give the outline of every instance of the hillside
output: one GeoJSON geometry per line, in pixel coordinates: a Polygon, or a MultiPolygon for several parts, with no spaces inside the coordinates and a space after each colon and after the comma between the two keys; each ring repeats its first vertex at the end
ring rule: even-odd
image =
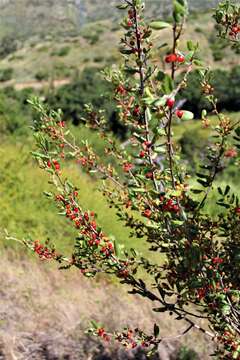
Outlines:
{"type": "MultiPolygon", "coordinates": [[[[38,88],[48,88],[49,84],[60,84],[68,82],[86,67],[102,67],[119,61],[118,45],[121,34],[119,23],[122,13],[114,7],[120,0],[4,0],[0,0],[0,87],[12,85],[19,89],[29,87],[38,88]],[[106,49],[103,54],[102,49],[106,49]]],[[[185,38],[181,46],[185,47],[186,41],[191,38],[200,44],[200,55],[204,56],[205,62],[212,67],[224,68],[233,66],[238,63],[238,57],[228,49],[222,49],[222,45],[217,42],[213,21],[209,9],[216,5],[217,0],[205,1],[189,0],[191,15],[185,31],[185,38]]],[[[170,12],[171,6],[171,0],[152,0],[146,3],[147,18],[167,17],[170,12]]],[[[160,44],[171,38],[170,31],[161,32],[161,38],[155,33],[153,41],[160,44]]],[[[156,55],[156,61],[161,62],[163,54],[159,51],[156,55]]]]}
{"type": "MultiPolygon", "coordinates": [[[[111,65],[118,62],[120,58],[118,47],[121,31],[119,25],[119,21],[113,22],[109,20],[88,23],[81,28],[79,33],[71,36],[66,34],[57,37],[50,33],[47,37],[40,39],[33,36],[20,44],[17,48],[12,50],[9,54],[0,60],[0,86],[7,86],[17,84],[16,87],[20,89],[31,86],[35,88],[47,87],[55,80],[64,80],[73,78],[86,67],[102,67],[107,65],[111,65]],[[103,53],[102,49],[107,49],[103,53]],[[35,80],[37,84],[32,84],[35,80]]],[[[203,14],[195,14],[191,16],[186,27],[183,41],[181,45],[182,49],[186,48],[186,44],[187,40],[192,39],[200,45],[200,55],[209,66],[213,68],[228,68],[238,64],[238,55],[233,52],[228,48],[222,49],[220,44],[218,44],[214,27],[214,23],[210,12],[203,14]]],[[[153,34],[153,41],[159,45],[171,38],[171,32],[167,30],[160,33],[157,32],[153,34]]],[[[162,68],[162,62],[166,49],[155,54],[156,60],[162,68]]],[[[117,9],[114,14],[118,14],[117,9]]]]}
{"type": "MultiPolygon", "coordinates": [[[[21,39],[31,37],[34,35],[42,36],[54,33],[69,34],[76,33],[86,23],[98,20],[103,20],[113,16],[118,17],[114,6],[120,1],[116,0],[28,0],[0,0],[0,37],[11,34],[21,39]]],[[[150,16],[154,14],[158,16],[161,14],[168,14],[171,7],[171,0],[151,0],[147,1],[148,13],[150,16]]],[[[204,10],[213,7],[219,1],[215,0],[189,0],[191,10],[204,10]]]]}

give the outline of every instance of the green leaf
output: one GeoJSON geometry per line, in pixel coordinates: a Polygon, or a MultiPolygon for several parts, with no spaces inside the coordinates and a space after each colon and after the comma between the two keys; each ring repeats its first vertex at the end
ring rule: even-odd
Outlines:
{"type": "Polygon", "coordinates": [[[161,30],[166,28],[170,28],[171,26],[172,25],[168,23],[163,21],[154,21],[149,24],[149,25],[152,29],[157,30],[161,30]]]}
{"type": "Polygon", "coordinates": [[[157,338],[160,332],[159,326],[156,324],[154,324],[154,336],[157,338]]]}
{"type": "Polygon", "coordinates": [[[203,190],[197,189],[191,189],[191,193],[192,192],[195,194],[199,194],[203,192],[203,190]]]}
{"type": "Polygon", "coordinates": [[[199,183],[204,187],[208,187],[209,185],[207,184],[209,183],[200,179],[197,179],[198,184],[199,183]]]}
{"type": "Polygon", "coordinates": [[[166,74],[164,77],[162,87],[162,89],[165,94],[169,94],[173,91],[174,87],[174,83],[172,79],[169,75],[166,74]]]}
{"type": "Polygon", "coordinates": [[[128,5],[129,4],[119,4],[121,5],[117,5],[116,8],[120,10],[124,10],[127,9],[128,5]]]}
{"type": "Polygon", "coordinates": [[[113,244],[114,242],[114,248],[116,256],[119,257],[121,252],[118,244],[116,241],[116,240],[115,238],[113,244]]]}
{"type": "Polygon", "coordinates": [[[152,115],[149,108],[147,106],[145,114],[146,116],[146,118],[148,122],[151,121],[152,117],[152,115]]]}
{"type": "Polygon", "coordinates": [[[175,21],[176,22],[178,23],[182,21],[182,19],[187,13],[187,5],[185,1],[178,0],[174,0],[173,3],[173,17],[175,21]]]}
{"type": "Polygon", "coordinates": [[[205,109],[203,109],[201,115],[202,120],[203,119],[206,118],[207,114],[207,110],[205,109]]]}
{"type": "Polygon", "coordinates": [[[135,192],[143,193],[146,192],[146,189],[142,188],[133,188],[131,189],[135,192]]]}
{"type": "Polygon", "coordinates": [[[153,311],[156,312],[166,312],[166,308],[164,307],[160,307],[162,308],[153,308],[153,311]]]}
{"type": "Polygon", "coordinates": [[[160,72],[159,70],[156,76],[156,80],[161,81],[163,81],[164,77],[165,77],[165,73],[164,72],[160,70],[160,72]]]}
{"type": "Polygon", "coordinates": [[[132,50],[130,49],[120,48],[120,53],[125,54],[123,55],[128,55],[132,54],[132,50]]]}
{"type": "Polygon", "coordinates": [[[240,127],[238,127],[235,129],[235,133],[240,137],[240,127]]]}
{"type": "Polygon", "coordinates": [[[183,120],[187,120],[185,121],[190,120],[194,119],[194,114],[192,112],[188,111],[184,111],[183,114],[184,115],[180,118],[183,120]]]}
{"type": "Polygon", "coordinates": [[[195,51],[190,51],[185,57],[185,62],[188,62],[192,61],[193,57],[194,57],[195,51]]]}
{"type": "Polygon", "coordinates": [[[99,327],[99,325],[96,321],[92,320],[91,319],[91,324],[94,329],[98,329],[99,327]]]}
{"type": "Polygon", "coordinates": [[[53,194],[50,192],[48,192],[44,191],[43,193],[46,197],[51,198],[53,197],[53,194]]]}
{"type": "Polygon", "coordinates": [[[230,187],[228,184],[225,189],[224,196],[225,196],[229,193],[230,189],[230,187]]]}
{"type": "Polygon", "coordinates": [[[37,152],[31,152],[32,155],[37,158],[47,159],[50,157],[48,156],[47,156],[44,154],[37,152]]]}
{"type": "Polygon", "coordinates": [[[158,107],[159,106],[164,106],[166,105],[167,97],[165,96],[162,97],[154,101],[153,105],[158,107]]]}
{"type": "Polygon", "coordinates": [[[195,48],[195,47],[192,41],[190,40],[191,41],[187,41],[187,47],[189,51],[193,51],[195,48]]]}
{"type": "Polygon", "coordinates": [[[138,72],[138,69],[129,67],[125,67],[124,70],[125,72],[130,74],[134,74],[138,72]]]}

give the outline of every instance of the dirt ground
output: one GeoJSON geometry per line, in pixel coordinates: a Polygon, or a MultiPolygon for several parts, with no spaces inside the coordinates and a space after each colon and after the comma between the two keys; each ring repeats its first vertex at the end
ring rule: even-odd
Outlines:
{"type": "MultiPolygon", "coordinates": [[[[122,330],[125,326],[140,327],[146,331],[151,330],[154,322],[159,324],[162,336],[174,337],[187,326],[183,323],[174,321],[166,315],[160,317],[151,311],[151,304],[140,298],[128,294],[116,285],[110,284],[103,280],[87,280],[77,270],[61,271],[48,263],[24,258],[16,260],[14,253],[3,252],[1,256],[0,285],[0,359],[15,360],[55,360],[60,359],[77,360],[103,360],[146,359],[145,355],[138,350],[133,351],[126,351],[115,346],[107,346],[96,339],[88,336],[84,332],[89,326],[90,320],[95,320],[103,323],[108,330],[122,330]]],[[[180,339],[182,343],[195,350],[199,355],[199,359],[210,359],[209,355],[212,350],[212,343],[196,330],[180,339]]],[[[159,353],[154,359],[168,360],[177,359],[176,354],[180,345],[179,340],[165,341],[159,349],[159,353]]]]}

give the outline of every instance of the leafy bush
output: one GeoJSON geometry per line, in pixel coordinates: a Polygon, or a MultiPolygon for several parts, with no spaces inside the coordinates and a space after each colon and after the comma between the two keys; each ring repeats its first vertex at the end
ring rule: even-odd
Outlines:
{"type": "Polygon", "coordinates": [[[190,129],[186,131],[185,131],[181,138],[179,142],[181,146],[182,153],[186,160],[188,161],[191,166],[191,173],[195,172],[199,164],[199,159],[203,160],[206,153],[207,146],[209,142],[207,138],[205,136],[201,136],[198,132],[196,135],[196,130],[194,129],[190,129]]]}
{"type": "Polygon", "coordinates": [[[3,82],[11,80],[13,76],[13,69],[11,68],[7,68],[5,69],[1,69],[0,72],[0,82],[3,82]]]}
{"type": "Polygon", "coordinates": [[[4,58],[8,56],[10,54],[14,52],[18,49],[18,44],[14,35],[8,35],[4,37],[3,37],[0,42],[0,58],[4,58]]]}
{"type": "MultiPolygon", "coordinates": [[[[224,70],[214,70],[209,73],[209,84],[213,87],[214,91],[214,95],[218,98],[218,103],[219,109],[223,110],[232,111],[240,111],[240,90],[239,86],[240,76],[240,65],[233,67],[230,71],[224,70]]],[[[197,70],[192,72],[189,76],[188,81],[188,87],[181,92],[181,97],[187,100],[185,107],[189,110],[193,112],[196,116],[200,117],[202,109],[206,108],[208,111],[210,108],[209,104],[206,100],[202,91],[202,86],[201,86],[199,73],[197,70]]]]}
{"type": "Polygon", "coordinates": [[[51,53],[53,54],[50,55],[55,56],[64,57],[68,55],[70,53],[71,47],[69,46],[66,46],[62,47],[59,49],[51,53]]]}
{"type": "Polygon", "coordinates": [[[198,360],[199,358],[196,352],[192,350],[187,348],[188,347],[182,347],[180,350],[179,354],[178,355],[177,360],[198,360]]]}
{"type": "Polygon", "coordinates": [[[10,90],[5,95],[1,90],[0,95],[0,130],[1,136],[9,134],[13,134],[15,133],[22,134],[26,134],[28,131],[28,124],[30,124],[29,118],[27,117],[27,113],[22,111],[21,107],[18,100],[15,97],[6,96],[10,94],[10,90]]]}
{"type": "Polygon", "coordinates": [[[38,71],[35,75],[36,80],[41,81],[50,79],[49,78],[49,74],[48,70],[44,70],[42,69],[38,71]]]}
{"type": "Polygon", "coordinates": [[[225,56],[224,51],[228,45],[228,43],[227,39],[222,39],[217,38],[215,32],[214,32],[210,35],[209,39],[210,47],[212,51],[212,56],[213,54],[214,61],[221,61],[224,57],[225,56]]]}
{"type": "Polygon", "coordinates": [[[96,68],[85,68],[81,74],[75,78],[73,82],[58,89],[53,93],[49,95],[46,101],[55,109],[60,108],[63,112],[63,118],[66,120],[71,120],[74,125],[78,125],[84,121],[82,114],[84,111],[86,104],[91,104],[97,112],[98,110],[104,109],[106,118],[108,119],[108,128],[121,138],[124,139],[128,128],[119,122],[117,112],[114,108],[114,105],[111,97],[112,85],[107,83],[96,68]]]}

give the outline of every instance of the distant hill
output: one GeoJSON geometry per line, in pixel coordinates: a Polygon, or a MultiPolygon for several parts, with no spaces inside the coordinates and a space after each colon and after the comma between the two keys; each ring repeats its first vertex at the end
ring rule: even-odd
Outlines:
{"type": "MultiPolygon", "coordinates": [[[[15,86],[20,89],[32,86],[44,88],[58,84],[69,82],[79,74],[86,67],[102,67],[116,63],[120,60],[118,45],[122,32],[119,23],[120,17],[124,13],[114,8],[118,0],[0,0],[0,87],[15,86]]],[[[235,54],[228,48],[224,48],[217,38],[211,11],[207,11],[219,2],[215,0],[190,0],[190,8],[195,13],[190,16],[180,45],[183,51],[186,49],[186,42],[190,39],[200,44],[200,54],[211,68],[230,68],[239,63],[239,56],[235,54]]],[[[172,0],[146,0],[147,17],[160,18],[169,15],[172,0]]],[[[167,31],[153,35],[153,41],[160,45],[164,42],[171,41],[171,32],[167,31]]],[[[156,53],[156,61],[161,67],[165,49],[156,53]]]]}
{"type": "MultiPolygon", "coordinates": [[[[29,37],[33,35],[44,35],[57,33],[74,34],[85,24],[92,21],[101,20],[118,17],[118,12],[114,7],[120,0],[0,0],[0,38],[7,34],[13,34],[18,37],[23,38],[29,37]]],[[[169,14],[171,7],[171,0],[146,0],[146,8],[149,15],[159,16],[163,14],[169,14]]],[[[205,10],[214,6],[219,2],[216,0],[189,0],[190,10],[205,10]]]]}

